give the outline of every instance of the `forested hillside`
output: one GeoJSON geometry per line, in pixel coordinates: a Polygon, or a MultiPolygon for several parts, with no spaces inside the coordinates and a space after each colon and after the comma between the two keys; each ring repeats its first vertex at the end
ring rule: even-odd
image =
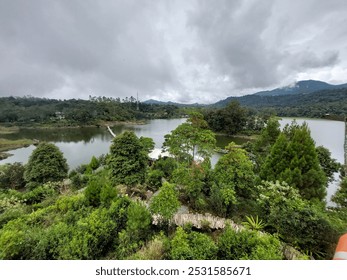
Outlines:
{"type": "Polygon", "coordinates": [[[19,125],[31,124],[32,125],[46,123],[44,124],[69,125],[80,125],[97,124],[101,121],[130,121],[154,118],[170,118],[179,116],[180,114],[177,107],[172,105],[145,104],[140,102],[138,104],[134,97],[126,98],[120,101],[120,98],[92,97],[88,100],[75,99],[63,100],[50,99],[31,97],[4,97],[0,99],[0,123],[15,123],[19,125]]]}
{"type": "Polygon", "coordinates": [[[319,118],[324,117],[328,114],[332,116],[340,117],[344,116],[347,111],[347,89],[336,89],[334,90],[328,90],[315,92],[306,94],[302,94],[275,96],[248,95],[240,97],[230,97],[214,104],[213,107],[224,107],[232,101],[235,100],[239,101],[241,105],[263,111],[270,110],[280,116],[305,117],[315,117],[319,118]]]}

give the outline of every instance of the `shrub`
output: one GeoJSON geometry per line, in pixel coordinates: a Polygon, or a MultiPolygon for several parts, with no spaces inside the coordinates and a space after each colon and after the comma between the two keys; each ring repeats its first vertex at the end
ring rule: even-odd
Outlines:
{"type": "Polygon", "coordinates": [[[209,260],[216,259],[217,247],[212,239],[208,236],[204,234],[193,231],[189,233],[185,232],[182,227],[178,227],[174,236],[171,242],[170,258],[176,260],[209,260]]]}
{"type": "Polygon", "coordinates": [[[270,260],[283,259],[283,255],[281,251],[281,246],[280,241],[276,237],[269,235],[261,235],[255,231],[243,230],[237,232],[228,225],[224,231],[221,235],[218,240],[218,259],[227,260],[253,259],[270,260]]]}
{"type": "Polygon", "coordinates": [[[161,187],[162,183],[162,179],[164,176],[164,172],[160,170],[152,169],[148,172],[148,174],[146,180],[146,182],[148,186],[152,191],[156,191],[157,190],[161,187]]]}
{"type": "Polygon", "coordinates": [[[41,142],[37,147],[32,153],[26,166],[25,169],[24,177],[27,182],[43,183],[51,181],[60,181],[67,177],[68,167],[66,160],[61,152],[58,147],[53,144],[49,143],[41,142]]]}

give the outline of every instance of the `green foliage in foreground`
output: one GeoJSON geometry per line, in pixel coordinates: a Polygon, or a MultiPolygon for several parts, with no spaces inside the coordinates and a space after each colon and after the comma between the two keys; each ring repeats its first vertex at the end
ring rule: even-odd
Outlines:
{"type": "Polygon", "coordinates": [[[307,251],[317,258],[331,258],[339,234],[338,230],[330,219],[328,215],[319,205],[310,203],[302,199],[302,198],[297,190],[289,186],[285,182],[281,183],[277,181],[276,183],[268,182],[263,182],[261,186],[258,186],[259,197],[257,201],[259,207],[258,211],[264,221],[266,221],[268,231],[280,234],[283,241],[295,247],[299,248],[303,251],[307,251]]]}
{"type": "MultiPolygon", "coordinates": [[[[39,148],[33,152],[30,164],[24,168],[19,164],[0,166],[0,259],[188,259],[285,259],[284,253],[291,246],[317,259],[331,259],[338,237],[346,231],[347,213],[346,177],[342,179],[340,188],[334,197],[337,207],[326,209],[322,197],[323,180],[316,174],[328,177],[338,167],[324,148],[315,148],[305,127],[293,125],[278,135],[277,121],[271,121],[262,132],[258,142],[247,146],[251,155],[232,144],[227,147],[228,153],[221,157],[213,170],[210,163],[207,146],[203,146],[205,159],[201,162],[192,160],[196,155],[187,153],[181,158],[161,158],[149,167],[148,153],[153,147],[151,139],[137,137],[131,132],[127,132],[114,139],[108,156],[97,159],[93,157],[89,163],[70,172],[69,180],[60,181],[67,177],[64,163],[58,168],[50,166],[60,152],[53,146],[46,147],[42,153],[39,148]],[[225,216],[238,223],[247,220],[244,230],[236,230],[230,226],[220,230],[212,229],[209,220],[201,221],[198,230],[192,226],[197,224],[193,219],[183,226],[175,228],[170,220],[178,210],[181,203],[185,206],[179,210],[200,213],[208,211],[220,216],[225,216]],[[259,168],[262,176],[274,182],[257,180],[259,168]],[[275,181],[277,174],[288,182],[275,181]],[[30,180],[23,189],[24,177],[30,180]],[[259,160],[262,154],[267,156],[265,161],[259,160]],[[47,166],[39,165],[42,158],[47,166]],[[50,171],[54,176],[47,176],[50,171]]],[[[188,122],[189,130],[205,131],[205,123],[199,114],[193,114],[188,122]]],[[[61,156],[58,162],[65,162],[61,156]]]]}
{"type": "Polygon", "coordinates": [[[219,238],[218,243],[218,258],[227,260],[230,259],[242,259],[265,260],[279,260],[284,258],[282,251],[282,247],[279,239],[273,236],[264,234],[262,235],[254,231],[242,230],[244,231],[237,232],[228,226],[219,238]]]}

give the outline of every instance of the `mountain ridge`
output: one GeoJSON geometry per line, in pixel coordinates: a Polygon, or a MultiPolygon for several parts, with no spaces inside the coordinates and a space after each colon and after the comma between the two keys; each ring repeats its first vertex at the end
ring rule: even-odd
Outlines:
{"type": "Polygon", "coordinates": [[[261,91],[246,95],[242,96],[230,96],[226,98],[210,104],[202,104],[198,103],[186,104],[176,102],[166,101],[168,102],[151,99],[144,101],[144,103],[149,104],[172,105],[182,107],[203,107],[207,106],[216,107],[221,107],[225,105],[233,100],[242,100],[246,96],[252,99],[252,96],[267,97],[284,96],[289,95],[310,94],[315,92],[319,92],[323,91],[328,90],[342,89],[347,88],[347,83],[335,85],[327,83],[322,81],[309,79],[311,80],[305,80],[297,81],[295,84],[276,88],[271,90],[261,91]]]}

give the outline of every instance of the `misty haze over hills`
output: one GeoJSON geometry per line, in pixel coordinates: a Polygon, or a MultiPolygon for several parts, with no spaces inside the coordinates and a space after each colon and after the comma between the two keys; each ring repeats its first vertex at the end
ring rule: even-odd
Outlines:
{"type": "Polygon", "coordinates": [[[277,88],[272,90],[264,91],[257,92],[253,94],[242,96],[231,96],[227,98],[212,104],[201,104],[197,103],[191,104],[187,104],[177,103],[169,101],[160,101],[151,99],[143,102],[149,104],[154,104],[184,106],[205,106],[209,105],[212,106],[221,107],[226,105],[233,100],[238,100],[243,104],[242,100],[248,100],[259,99],[259,97],[276,97],[290,95],[310,94],[316,92],[333,90],[342,89],[347,89],[347,83],[344,84],[334,85],[322,81],[312,80],[302,80],[304,81],[299,81],[294,84],[283,87],[277,88]]]}

